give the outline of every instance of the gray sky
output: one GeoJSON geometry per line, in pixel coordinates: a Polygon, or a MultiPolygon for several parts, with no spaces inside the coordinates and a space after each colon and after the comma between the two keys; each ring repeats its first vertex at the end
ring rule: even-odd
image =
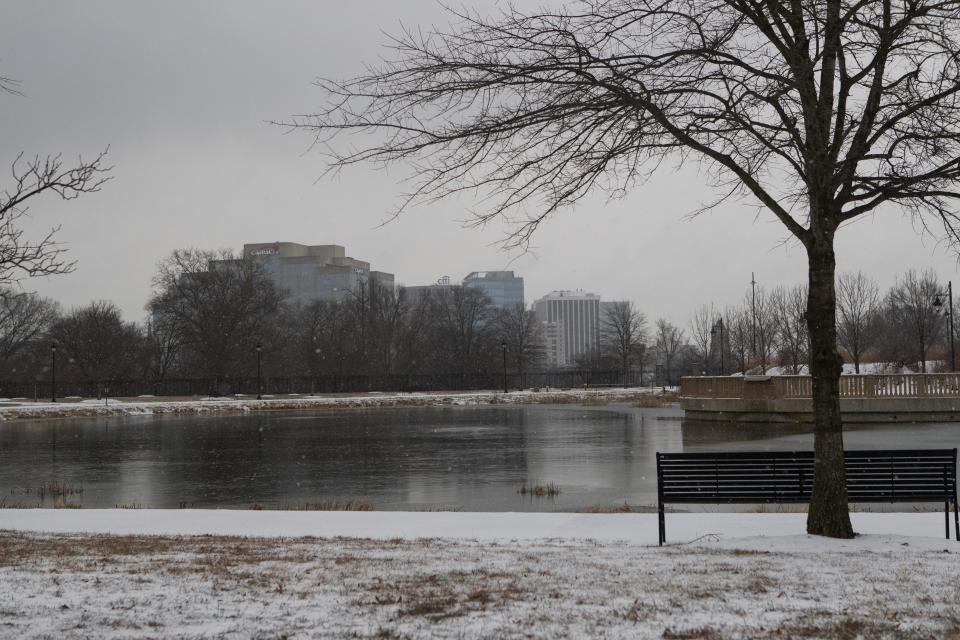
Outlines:
{"type": "MultiPolygon", "coordinates": [[[[684,216],[712,197],[692,167],[663,173],[622,200],[607,203],[603,193],[554,218],[539,231],[530,254],[505,253],[496,246],[506,228],[462,229],[470,203],[454,200],[414,210],[380,228],[402,188],[395,174],[357,167],[333,179],[316,180],[324,168],[319,154],[307,152],[307,139],[265,123],[316,110],[324,98],[311,83],[316,76],[349,77],[385,53],[383,31],[396,32],[400,22],[424,25],[444,19],[435,0],[382,0],[274,2],[168,2],[6,0],[0,25],[0,74],[20,79],[24,97],[0,96],[0,162],[9,163],[18,152],[92,155],[109,145],[114,178],[101,192],[65,204],[51,199],[34,203],[28,228],[41,231],[55,224],[78,267],[72,275],[24,282],[26,287],[72,306],[98,299],[113,299],[131,319],[141,319],[156,263],[176,247],[239,248],[246,242],[288,241],[346,245],[348,254],[397,275],[398,283],[425,284],[444,274],[459,279],[473,270],[513,269],[525,278],[528,302],[554,289],[585,289],[609,299],[633,299],[651,319],[662,315],[685,326],[692,308],[710,299],[721,304],[738,302],[748,289],[751,270],[763,286],[804,281],[804,253],[797,244],[782,244],[786,232],[771,216],[733,203],[690,221],[684,216]]],[[[839,268],[866,270],[886,288],[904,268],[935,268],[943,280],[953,278],[958,264],[948,248],[915,234],[912,223],[893,210],[852,224],[838,234],[839,268]]],[[[494,0],[477,0],[469,6],[494,7],[494,0]]]]}

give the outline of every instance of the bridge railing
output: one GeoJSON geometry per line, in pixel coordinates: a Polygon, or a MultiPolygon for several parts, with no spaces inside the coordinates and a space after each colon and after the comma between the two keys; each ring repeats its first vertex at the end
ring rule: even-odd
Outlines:
{"type": "MultiPolygon", "coordinates": [[[[803,399],[812,397],[812,377],[803,375],[786,375],[788,376],[687,377],[681,378],[681,397],[700,398],[770,399],[803,399]]],[[[845,398],[869,398],[960,397],[960,373],[936,373],[932,374],[873,374],[845,375],[840,377],[840,397],[845,398]]]]}

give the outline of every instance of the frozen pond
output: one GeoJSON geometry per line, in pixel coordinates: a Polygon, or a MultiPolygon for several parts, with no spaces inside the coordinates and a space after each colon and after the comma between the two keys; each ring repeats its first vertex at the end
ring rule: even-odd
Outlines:
{"type": "MultiPolygon", "coordinates": [[[[139,417],[37,421],[0,424],[0,499],[8,505],[38,504],[43,483],[61,482],[83,491],[58,498],[85,507],[141,506],[155,508],[281,506],[291,507],[323,500],[366,497],[376,510],[459,509],[470,511],[532,511],[579,510],[598,504],[654,505],[656,501],[655,451],[697,450],[804,449],[812,447],[812,435],[756,427],[749,429],[683,424],[679,409],[642,409],[617,406],[530,405],[418,408],[150,418],[139,417]],[[517,492],[522,483],[555,483],[562,491],[556,498],[525,498],[517,492]]],[[[960,425],[913,425],[853,426],[845,438],[849,448],[957,447],[960,440],[960,425]]]]}

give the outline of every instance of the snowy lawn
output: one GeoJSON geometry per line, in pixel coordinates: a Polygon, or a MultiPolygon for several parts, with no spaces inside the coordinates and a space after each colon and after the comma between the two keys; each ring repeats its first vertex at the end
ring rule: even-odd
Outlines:
{"type": "Polygon", "coordinates": [[[655,516],[644,514],[613,515],[421,513],[263,513],[242,521],[230,511],[77,511],[11,510],[0,513],[0,587],[0,637],[52,638],[111,637],[255,638],[368,637],[781,638],[960,638],[960,544],[942,539],[942,514],[853,514],[856,529],[871,532],[853,541],[832,541],[801,535],[803,514],[669,514],[667,536],[677,543],[662,549],[642,543],[656,537],[655,516]],[[327,537],[339,530],[350,537],[235,538],[219,531],[260,535],[277,527],[297,537],[310,528],[327,537]],[[67,533],[83,529],[131,533],[127,535],[67,533]],[[215,535],[174,536],[170,531],[207,532],[215,535]],[[277,525],[262,516],[280,516],[277,525]],[[417,537],[429,529],[434,537],[417,537]]]}

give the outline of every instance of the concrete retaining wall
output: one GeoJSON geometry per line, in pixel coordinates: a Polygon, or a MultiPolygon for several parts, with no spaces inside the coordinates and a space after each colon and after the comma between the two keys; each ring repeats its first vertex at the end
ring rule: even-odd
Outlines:
{"type": "MultiPolygon", "coordinates": [[[[688,420],[721,421],[748,423],[752,422],[777,423],[809,423],[813,420],[812,399],[715,398],[699,398],[681,397],[680,404],[688,420]]],[[[923,422],[960,422],[960,398],[920,398],[899,397],[895,398],[841,398],[840,403],[844,423],[900,423],[923,422]]]]}

